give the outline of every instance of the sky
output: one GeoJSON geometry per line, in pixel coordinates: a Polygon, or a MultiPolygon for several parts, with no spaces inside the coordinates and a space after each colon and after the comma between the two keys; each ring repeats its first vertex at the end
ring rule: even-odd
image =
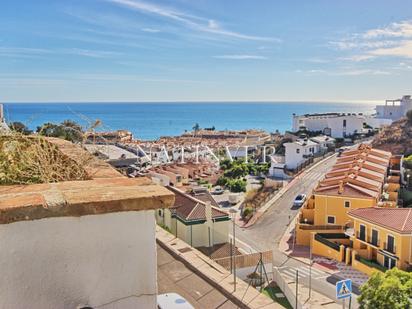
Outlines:
{"type": "Polygon", "coordinates": [[[131,0],[2,0],[0,12],[0,102],[44,102],[231,101],[346,101],[379,101],[412,93],[412,0],[348,0],[344,1],[316,0],[311,1],[237,0],[177,0],[171,1],[131,0]]]}

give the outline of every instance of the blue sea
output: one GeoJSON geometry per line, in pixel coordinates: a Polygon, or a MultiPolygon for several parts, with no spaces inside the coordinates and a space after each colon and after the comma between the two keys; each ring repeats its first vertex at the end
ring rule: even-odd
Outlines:
{"type": "Polygon", "coordinates": [[[102,120],[102,125],[98,130],[105,131],[110,130],[125,129],[130,131],[134,134],[135,138],[147,140],[156,139],[162,136],[180,135],[187,130],[191,130],[194,124],[198,123],[201,127],[214,127],[218,130],[263,129],[269,132],[290,130],[292,125],[292,114],[332,112],[360,112],[368,114],[374,113],[374,104],[339,103],[293,102],[263,102],[236,103],[232,102],[210,103],[192,102],[194,103],[38,103],[4,103],[5,114],[7,122],[18,121],[25,123],[29,128],[34,129],[46,122],[58,123],[64,120],[69,119],[76,121],[86,128],[97,119],[102,120]]]}

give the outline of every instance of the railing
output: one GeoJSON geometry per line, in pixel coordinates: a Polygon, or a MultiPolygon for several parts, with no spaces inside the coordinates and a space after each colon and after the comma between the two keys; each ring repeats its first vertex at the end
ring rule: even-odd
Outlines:
{"type": "Polygon", "coordinates": [[[319,234],[315,234],[315,240],[316,240],[329,247],[337,251],[340,251],[340,245],[337,244],[325,238],[324,238],[319,234]]]}
{"type": "Polygon", "coordinates": [[[396,254],[396,248],[394,244],[393,244],[389,246],[388,243],[385,242],[384,245],[384,250],[390,253],[395,254],[396,254]]]}
{"type": "MultiPolygon", "coordinates": [[[[309,225],[300,225],[299,228],[303,230],[342,230],[343,228],[342,226],[338,225],[311,225],[307,224],[309,225]]],[[[304,224],[304,222],[300,222],[303,224],[304,224]]]]}
{"type": "Polygon", "coordinates": [[[379,247],[380,242],[379,239],[376,239],[372,237],[371,236],[366,238],[366,237],[367,236],[363,235],[365,237],[360,237],[360,233],[358,231],[356,234],[356,238],[359,240],[363,241],[374,246],[379,247]]]}
{"type": "Polygon", "coordinates": [[[375,261],[373,260],[369,260],[364,258],[359,255],[355,255],[355,259],[365,265],[376,269],[380,271],[385,272],[387,269],[383,266],[379,264],[375,261]]]}

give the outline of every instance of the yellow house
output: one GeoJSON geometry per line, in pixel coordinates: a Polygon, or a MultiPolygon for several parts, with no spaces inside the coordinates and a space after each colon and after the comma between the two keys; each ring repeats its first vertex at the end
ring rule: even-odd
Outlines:
{"type": "Polygon", "coordinates": [[[349,212],[349,215],[354,222],[354,227],[351,239],[353,244],[352,247],[352,266],[364,272],[370,274],[377,269],[381,271],[395,267],[404,270],[410,270],[412,259],[412,209],[408,208],[397,208],[393,209],[387,208],[374,207],[372,208],[357,209],[349,212]]]}
{"type": "Polygon", "coordinates": [[[343,233],[346,228],[352,226],[352,221],[348,215],[349,211],[360,208],[374,207],[378,205],[388,207],[396,207],[397,193],[388,193],[388,201],[380,202],[383,189],[397,191],[400,187],[395,184],[385,186],[387,173],[390,163],[391,154],[387,152],[374,149],[366,145],[360,145],[356,149],[343,152],[331,170],[326,174],[324,179],[320,181],[310,197],[300,210],[296,226],[296,243],[299,245],[310,245],[311,241],[311,235],[314,233],[343,233]],[[389,197],[393,199],[391,203],[389,197]]]}

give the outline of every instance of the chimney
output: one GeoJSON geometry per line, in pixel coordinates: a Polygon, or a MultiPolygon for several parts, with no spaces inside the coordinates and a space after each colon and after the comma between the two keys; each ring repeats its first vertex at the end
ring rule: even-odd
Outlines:
{"type": "Polygon", "coordinates": [[[342,181],[340,181],[339,184],[338,194],[342,194],[344,189],[344,182],[342,181]]]}
{"type": "Polygon", "coordinates": [[[210,224],[211,226],[212,222],[212,211],[211,202],[209,201],[208,200],[205,204],[205,213],[206,219],[209,225],[210,224]]]}

